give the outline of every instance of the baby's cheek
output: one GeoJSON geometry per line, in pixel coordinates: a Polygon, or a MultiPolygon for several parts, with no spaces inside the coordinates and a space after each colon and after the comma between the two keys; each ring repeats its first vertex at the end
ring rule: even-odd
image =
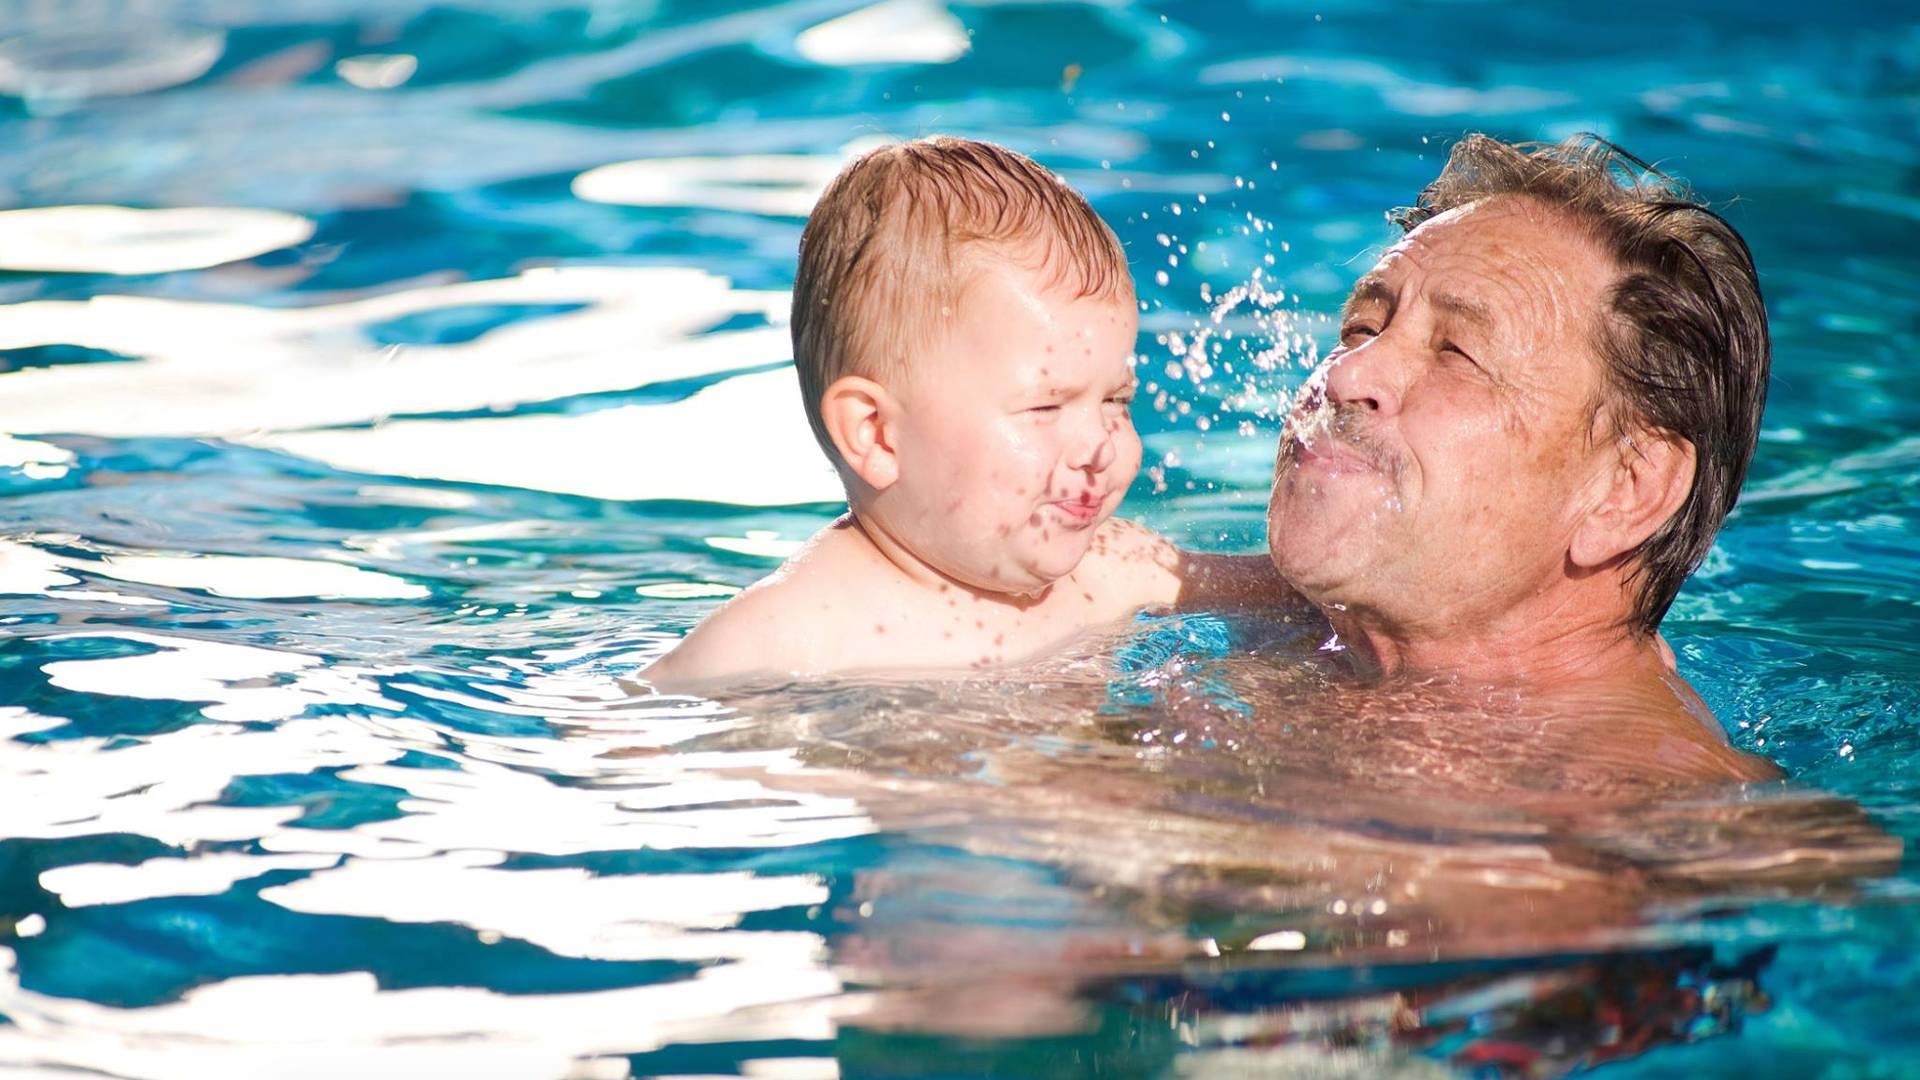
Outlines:
{"type": "Polygon", "coordinates": [[[1136,431],[1129,424],[1124,431],[1116,434],[1115,441],[1114,486],[1123,489],[1129,486],[1141,467],[1143,456],[1143,445],[1136,431]]]}

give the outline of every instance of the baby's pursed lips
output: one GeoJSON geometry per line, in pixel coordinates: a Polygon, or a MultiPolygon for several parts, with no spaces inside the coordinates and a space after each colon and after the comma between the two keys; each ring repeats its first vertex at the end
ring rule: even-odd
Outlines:
{"type": "Polygon", "coordinates": [[[1089,521],[1098,515],[1105,501],[1104,497],[1091,489],[1087,489],[1074,496],[1051,500],[1049,505],[1055,506],[1062,513],[1070,518],[1080,521],[1089,521]]]}

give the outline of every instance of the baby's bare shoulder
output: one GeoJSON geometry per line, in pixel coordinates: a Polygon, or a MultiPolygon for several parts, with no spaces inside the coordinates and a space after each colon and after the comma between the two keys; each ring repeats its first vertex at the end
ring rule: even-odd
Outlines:
{"type": "Polygon", "coordinates": [[[639,673],[639,677],[660,691],[671,692],[762,675],[789,675],[808,671],[813,664],[818,624],[826,606],[819,599],[813,575],[794,572],[803,568],[790,565],[733,597],[703,620],[673,650],[639,673]]]}
{"type": "Polygon", "coordinates": [[[1175,546],[1150,528],[1133,521],[1115,518],[1101,524],[1086,557],[1105,566],[1134,567],[1140,571],[1170,574],[1177,570],[1180,553],[1175,546]]]}

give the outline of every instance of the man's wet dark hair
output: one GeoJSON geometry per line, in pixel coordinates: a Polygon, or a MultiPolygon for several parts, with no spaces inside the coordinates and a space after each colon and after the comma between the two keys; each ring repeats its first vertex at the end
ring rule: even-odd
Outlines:
{"type": "Polygon", "coordinates": [[[1450,210],[1495,197],[1524,197],[1567,214],[1613,257],[1619,271],[1598,324],[1596,348],[1607,368],[1606,400],[1595,403],[1621,436],[1642,425],[1687,439],[1695,449],[1696,465],[1690,491],[1678,511],[1634,553],[1632,627],[1636,633],[1654,633],[1685,580],[1704,559],[1740,492],[1756,443],[1768,385],[1771,339],[1751,252],[1737,231],[1680,182],[1598,136],[1582,135],[1557,144],[1510,144],[1476,133],[1457,143],[1439,177],[1422,192],[1416,205],[1393,212],[1392,219],[1406,231],[1450,210]]]}

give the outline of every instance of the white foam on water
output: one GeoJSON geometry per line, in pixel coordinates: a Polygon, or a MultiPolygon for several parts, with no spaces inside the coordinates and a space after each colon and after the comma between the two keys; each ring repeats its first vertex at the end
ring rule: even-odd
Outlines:
{"type": "Polygon", "coordinates": [[[428,489],[417,485],[388,485],[371,484],[361,486],[356,493],[360,498],[387,505],[400,505],[453,511],[471,509],[478,505],[479,499],[470,493],[461,491],[428,489]]]}
{"type": "MultiPolygon", "coordinates": [[[[126,632],[113,635],[163,647],[152,655],[46,664],[56,686],[92,693],[216,700],[203,711],[228,717],[129,740],[76,735],[9,747],[0,757],[0,816],[14,837],[52,839],[126,833],[192,852],[210,842],[251,841],[258,850],[150,859],[134,866],[90,864],[48,870],[40,881],[71,907],[215,893],[269,871],[314,870],[314,875],[262,891],[263,898],[292,910],[422,923],[451,922],[537,944],[559,954],[592,958],[746,961],[802,977],[822,964],[823,943],[811,932],[739,932],[738,923],[749,912],[826,902],[827,889],[814,875],[749,873],[596,875],[582,868],[502,869],[509,853],[568,856],[610,851],[799,846],[872,833],[876,825],[851,798],[773,790],[759,778],[799,767],[794,751],[663,753],[657,749],[731,725],[726,709],[690,699],[574,702],[556,691],[547,695],[566,735],[494,735],[450,727],[410,714],[355,713],[366,673],[324,668],[312,657],[126,632]],[[385,789],[400,815],[339,828],[304,827],[300,805],[243,807],[217,805],[237,777],[316,774],[337,773],[337,783],[385,789]],[[237,722],[325,702],[350,711],[294,715],[270,725],[237,722]],[[423,768],[396,764],[409,751],[459,763],[459,768],[423,768]],[[295,698],[264,703],[249,699],[275,681],[295,698]]],[[[0,713],[0,730],[14,735],[59,728],[64,722],[11,708],[0,713]]]]}
{"type": "Polygon", "coordinates": [[[67,721],[62,718],[42,715],[20,706],[6,705],[0,707],[0,740],[12,740],[24,735],[45,731],[65,725],[67,721]]]}
{"type": "Polygon", "coordinates": [[[776,1058],[747,1059],[740,1062],[741,1075],[756,1080],[837,1080],[841,1075],[838,1062],[830,1058],[788,1057],[776,1058]]]}
{"type": "MultiPolygon", "coordinates": [[[[92,694],[209,701],[202,711],[224,718],[130,739],[77,735],[9,747],[0,757],[0,814],[12,836],[50,839],[120,833],[148,837],[190,853],[126,866],[87,864],[45,871],[40,882],[70,907],[216,894],[269,871],[313,873],[260,891],[263,901],[304,913],[469,926],[484,944],[513,937],[560,955],[606,960],[666,959],[710,965],[688,980],[627,990],[549,995],[503,995],[472,989],[380,991],[370,976],[280,976],[226,980],[149,1008],[121,1009],[21,990],[9,966],[0,978],[0,1008],[14,1025],[0,1030],[0,1068],[48,1064],[158,1080],[215,1075],[333,1076],[352,1068],[384,1075],[412,1060],[429,1074],[560,1075],[571,1061],[705,1038],[831,1038],[837,1017],[852,1007],[827,965],[824,939],[808,931],[741,931],[747,913],[826,902],[829,890],[814,874],[697,873],[598,875],[580,867],[503,868],[510,854],[570,855],[683,847],[787,847],[871,833],[876,826],[852,799],[773,791],[757,777],[799,767],[793,750],[748,753],[652,751],[733,723],[723,707],[690,699],[621,701],[596,683],[592,700],[576,700],[577,677],[525,689],[515,714],[545,703],[566,736],[492,734],[439,724],[430,711],[365,713],[372,672],[299,654],[130,632],[101,635],[156,647],[149,656],[59,661],[45,666],[55,685],[92,694]],[[338,783],[389,789],[402,816],[339,828],[301,827],[302,806],[218,806],[237,777],[314,774],[336,772],[338,783]],[[401,767],[407,752],[434,756],[459,768],[401,767]],[[230,841],[251,841],[256,852],[196,850],[230,841]],[[323,702],[347,709],[315,715],[306,708],[323,702]],[[278,714],[272,725],[239,722],[278,714]]],[[[56,731],[63,721],[10,708],[0,712],[0,732],[56,731]]],[[[416,694],[401,672],[387,672],[398,688],[416,694]]]]}
{"type": "Polygon", "coordinates": [[[64,559],[31,545],[8,540],[0,540],[0,594],[28,595],[48,593],[52,589],[79,584],[79,579],[64,570],[64,559]]]}
{"type": "Polygon", "coordinates": [[[299,215],[273,210],[234,208],[139,209],[104,205],[72,205],[0,211],[0,268],[18,271],[145,275],[199,269],[245,259],[302,243],[312,236],[315,224],[299,215]]]}
{"type": "Polygon", "coordinates": [[[155,646],[154,652],[130,656],[58,661],[42,666],[50,684],[70,691],[140,699],[209,703],[200,710],[209,719],[235,721],[277,720],[299,715],[315,704],[327,703],[398,709],[399,705],[381,696],[368,668],[344,664],[329,664],[317,656],[272,649],[136,631],[59,635],[64,638],[118,639],[155,646]]]}
{"type": "Polygon", "coordinates": [[[336,856],[311,854],[255,855],[235,853],[214,853],[185,858],[154,858],[134,865],[104,864],[73,864],[42,872],[38,884],[59,896],[68,907],[124,903],[159,897],[221,894],[238,882],[277,869],[317,869],[337,862],[336,856]]]}
{"type": "Polygon", "coordinates": [[[749,962],[720,963],[674,983],[566,994],[504,994],[476,988],[380,989],[372,974],[244,976],[190,989],[177,1001],[141,1008],[118,1008],[21,989],[14,953],[0,947],[0,1004],[13,1024],[0,1028],[0,1065],[30,1067],[58,1061],[62,1067],[142,1080],[199,1080],[211,1076],[271,1076],[288,1080],[334,1080],[341,1076],[562,1076],[585,1058],[649,1052],[671,1042],[723,1039],[830,1039],[846,1003],[832,999],[842,985],[824,966],[749,962]]]}
{"type": "MultiPolygon", "coordinates": [[[[609,750],[628,756],[641,745],[624,734],[577,729],[565,740],[469,736],[462,770],[429,770],[377,764],[359,766],[340,774],[343,781],[388,786],[404,792],[401,818],[363,823],[353,831],[359,841],[378,839],[389,854],[412,849],[415,856],[450,850],[514,851],[564,857],[605,850],[786,847],[866,835],[875,825],[853,800],[776,791],[746,777],[723,779],[700,772],[702,764],[676,756],[608,758],[609,750]],[[622,788],[558,785],[549,778],[557,774],[589,782],[616,769],[622,788]],[[644,800],[626,787],[649,780],[660,786],[644,800]]],[[[270,850],[328,851],[334,834],[292,829],[263,837],[262,846],[270,850]]],[[[772,761],[728,754],[718,767],[759,771],[792,767],[791,752],[782,752],[772,761]]],[[[682,726],[681,739],[705,726],[697,721],[682,726]]]]}
{"type": "Polygon", "coordinates": [[[873,5],[829,20],[802,31],[795,40],[794,49],[806,59],[819,64],[837,66],[904,63],[943,64],[956,60],[968,52],[972,44],[965,27],[940,0],[884,0],[873,5]]]}
{"type": "Polygon", "coordinates": [[[660,599],[697,599],[726,597],[734,595],[741,591],[740,587],[715,583],[689,582],[660,582],[636,586],[633,591],[638,595],[660,599]]]}
{"type": "MultiPolygon", "coordinates": [[[[125,833],[184,848],[215,841],[251,840],[276,833],[303,813],[299,806],[234,807],[214,805],[237,776],[290,774],[388,761],[406,752],[410,746],[377,738],[372,728],[338,716],[312,717],[264,729],[224,723],[201,723],[109,747],[109,738],[70,736],[35,743],[10,745],[0,759],[0,820],[7,820],[9,836],[49,839],[125,833]]],[[[150,884],[141,888],[147,895],[165,895],[167,887],[150,884]]],[[[166,876],[164,866],[146,872],[166,876]]]]}
{"type": "Polygon", "coordinates": [[[496,419],[395,421],[373,429],[328,430],[257,436],[246,441],[314,459],[339,469],[420,479],[503,485],[617,500],[680,500],[763,506],[844,501],[840,480],[817,446],[802,413],[792,370],[733,377],[675,403],[618,407],[574,416],[537,415],[496,419]]]}
{"type": "Polygon", "coordinates": [[[324,560],[264,556],[111,554],[96,558],[53,554],[27,542],[0,539],[0,594],[47,595],[67,599],[94,599],[149,606],[163,604],[161,600],[109,592],[68,588],[81,582],[74,572],[129,582],[199,590],[226,597],[261,599],[317,598],[366,600],[426,598],[431,590],[395,575],[324,560]]]}
{"type": "Polygon", "coordinates": [[[45,595],[67,600],[89,600],[141,606],[160,606],[163,602],[155,599],[121,594],[108,591],[71,588],[81,581],[67,570],[78,564],[97,565],[85,560],[69,559],[43,550],[31,544],[0,538],[0,595],[45,595]]]}
{"type": "Polygon", "coordinates": [[[391,415],[493,409],[773,363],[790,357],[786,294],[734,290],[724,278],[679,267],[582,267],[535,268],[512,278],[415,288],[334,304],[282,309],[137,296],[100,296],[84,301],[33,301],[0,308],[0,350],[69,343],[133,357],[130,362],[33,368],[0,375],[0,429],[18,434],[68,432],[109,436],[220,436],[374,422],[391,415]],[[463,306],[583,304],[581,310],[518,320],[458,344],[381,348],[367,331],[381,322],[463,306]],[[771,327],[694,335],[737,314],[761,314],[771,327]]]}
{"type": "Polygon", "coordinates": [[[581,174],[572,182],[573,195],[586,201],[633,206],[698,207],[795,218],[806,218],[826,185],[844,164],[844,158],[825,155],[743,155],[739,156],[642,159],[606,165],[581,174]]]}
{"type": "Polygon", "coordinates": [[[812,875],[761,876],[745,872],[596,876],[581,868],[501,870],[485,864],[500,858],[489,853],[461,851],[418,859],[348,861],[344,866],[261,891],[262,899],[298,912],[367,917],[407,923],[449,922],[533,943],[559,955],[617,961],[656,959],[754,959],[812,966],[825,959],[824,939],[810,932],[709,932],[734,929],[745,913],[824,903],[829,895],[825,884],[812,875]]]}
{"type": "Polygon", "coordinates": [[[19,467],[35,465],[67,466],[74,462],[75,456],[71,451],[39,440],[21,439],[0,431],[0,467],[19,467]]]}
{"type": "MultiPolygon", "coordinates": [[[[532,520],[516,520],[401,532],[389,531],[351,535],[340,542],[343,546],[381,560],[396,561],[402,559],[408,548],[420,545],[440,546],[503,540],[522,540],[552,534],[555,528],[552,522],[532,520]]],[[[379,490],[417,491],[422,489],[382,485],[379,490]]],[[[467,493],[449,493],[469,500],[467,507],[479,501],[467,493]]]]}
{"type": "Polygon", "coordinates": [[[220,596],[240,598],[418,599],[432,595],[427,588],[393,575],[320,560],[257,556],[196,555],[192,556],[111,555],[90,567],[98,573],[124,581],[202,590],[220,596]]]}
{"type": "Polygon", "coordinates": [[[796,553],[804,544],[804,540],[778,538],[777,533],[766,530],[749,530],[741,537],[725,536],[705,537],[703,542],[716,549],[733,553],[775,560],[782,560],[796,553]]]}
{"type": "Polygon", "coordinates": [[[370,90],[385,90],[399,87],[411,79],[418,69],[418,58],[410,54],[366,54],[343,58],[335,63],[334,71],[345,81],[361,89],[370,90]]]}

